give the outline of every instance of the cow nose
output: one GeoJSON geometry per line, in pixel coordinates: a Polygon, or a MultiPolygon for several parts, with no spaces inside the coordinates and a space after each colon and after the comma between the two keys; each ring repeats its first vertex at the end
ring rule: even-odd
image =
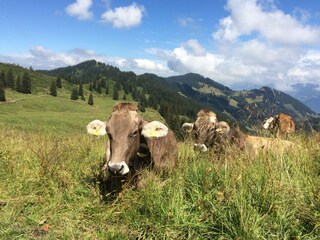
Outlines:
{"type": "Polygon", "coordinates": [[[123,161],[119,163],[111,163],[109,162],[107,166],[108,170],[108,172],[112,175],[126,175],[130,170],[127,164],[123,161]]]}
{"type": "Polygon", "coordinates": [[[208,150],[207,146],[205,144],[201,144],[200,149],[200,151],[205,152],[209,151],[208,150]]]}
{"type": "Polygon", "coordinates": [[[209,151],[208,150],[208,149],[205,144],[196,144],[195,142],[194,147],[194,148],[203,152],[209,151]]]}
{"type": "Polygon", "coordinates": [[[121,171],[124,167],[124,165],[122,164],[108,164],[108,169],[109,173],[115,175],[119,175],[121,171]]]}

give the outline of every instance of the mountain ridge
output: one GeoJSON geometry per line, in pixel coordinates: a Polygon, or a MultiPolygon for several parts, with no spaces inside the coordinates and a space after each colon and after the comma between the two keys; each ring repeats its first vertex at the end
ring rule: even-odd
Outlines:
{"type": "MultiPolygon", "coordinates": [[[[201,107],[210,109],[221,115],[221,119],[235,119],[243,125],[253,124],[257,124],[265,118],[275,115],[281,112],[291,115],[294,119],[299,120],[304,119],[309,115],[315,115],[314,111],[297,99],[288,94],[278,90],[265,86],[258,89],[244,90],[236,91],[212,79],[208,78],[196,73],[188,73],[183,75],[164,77],[157,76],[156,74],[148,73],[137,75],[132,72],[122,72],[118,68],[91,60],[72,66],[47,71],[47,73],[56,75],[64,73],[63,77],[76,83],[75,78],[81,79],[84,83],[90,82],[90,71],[95,77],[103,75],[110,78],[126,82],[122,78],[134,79],[139,82],[143,80],[148,82],[146,88],[153,92],[155,92],[150,85],[155,84],[160,86],[168,91],[175,92],[184,97],[192,100],[201,107]]],[[[190,118],[193,117],[189,114],[185,115],[190,118]]],[[[140,87],[144,88],[143,84],[140,84],[140,87]]]]}
{"type": "MultiPolygon", "coordinates": [[[[90,60],[75,65],[51,70],[42,70],[34,71],[42,76],[61,77],[72,86],[82,84],[88,89],[92,89],[92,85],[102,84],[103,88],[116,86],[132,99],[137,102],[139,106],[152,108],[158,111],[166,120],[169,125],[177,131],[181,131],[181,124],[184,121],[195,120],[197,111],[204,107],[217,113],[219,120],[227,120],[239,126],[243,129],[252,126],[261,126],[261,122],[266,118],[282,112],[292,116],[297,121],[304,121],[311,115],[315,115],[315,112],[295,98],[283,92],[267,87],[261,87],[260,89],[244,90],[239,91],[233,90],[226,86],[211,79],[195,73],[188,73],[184,75],[166,77],[162,77],[149,73],[138,75],[132,72],[123,72],[119,68],[99,62],[95,60],[90,60]]],[[[105,89],[101,92],[101,85],[98,96],[104,94],[105,89]]],[[[94,86],[93,91],[98,91],[94,86]]]]}

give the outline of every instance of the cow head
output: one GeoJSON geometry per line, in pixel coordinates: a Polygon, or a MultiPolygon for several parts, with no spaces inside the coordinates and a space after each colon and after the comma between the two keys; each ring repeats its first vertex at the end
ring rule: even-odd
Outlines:
{"type": "Polygon", "coordinates": [[[217,123],[216,124],[215,130],[217,134],[222,135],[227,135],[229,132],[231,128],[230,127],[228,123],[224,121],[221,121],[217,123]]]}
{"type": "MultiPolygon", "coordinates": [[[[115,106],[111,115],[108,121],[104,123],[106,132],[109,138],[106,148],[106,162],[105,169],[107,169],[111,176],[124,176],[130,172],[129,164],[137,155],[143,138],[156,138],[166,136],[168,129],[164,124],[156,121],[149,123],[143,120],[143,119],[137,111],[135,106],[129,103],[120,103],[115,106]]],[[[145,148],[148,150],[148,146],[144,143],[145,148]]]]}
{"type": "Polygon", "coordinates": [[[263,122],[262,127],[265,129],[272,129],[273,127],[275,118],[273,117],[271,117],[267,119],[263,122]]]}
{"type": "Polygon", "coordinates": [[[187,132],[192,132],[194,133],[195,141],[194,148],[206,152],[208,149],[213,143],[213,141],[215,136],[215,132],[217,121],[218,123],[217,118],[215,113],[211,111],[205,110],[200,110],[197,115],[197,120],[193,123],[184,123],[182,126],[183,130],[187,132]]]}

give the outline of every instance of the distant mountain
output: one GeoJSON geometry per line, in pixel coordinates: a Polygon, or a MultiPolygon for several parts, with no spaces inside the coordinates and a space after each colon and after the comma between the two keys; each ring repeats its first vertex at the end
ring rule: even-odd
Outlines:
{"type": "Polygon", "coordinates": [[[197,100],[200,104],[237,120],[241,119],[243,125],[255,124],[264,118],[272,116],[282,112],[294,117],[297,120],[305,118],[306,116],[314,113],[311,109],[298,100],[283,92],[267,87],[263,87],[259,89],[235,91],[215,81],[197,74],[190,73],[186,75],[166,78],[170,83],[174,85],[175,89],[181,94],[187,97],[197,100]]]}
{"type": "Polygon", "coordinates": [[[134,99],[142,104],[146,107],[150,107],[159,111],[164,118],[172,125],[176,125],[175,128],[179,129],[181,122],[186,119],[194,120],[196,116],[196,112],[202,108],[210,109],[216,112],[220,120],[226,120],[235,122],[242,127],[245,128],[255,125],[260,125],[264,118],[276,115],[281,112],[285,113],[293,117],[297,121],[303,121],[311,115],[315,115],[315,112],[295,98],[283,92],[268,87],[264,87],[257,89],[238,91],[233,90],[211,79],[202,76],[198,74],[191,73],[179,76],[174,76],[165,78],[149,73],[137,75],[132,72],[122,72],[118,68],[92,60],[72,66],[56,69],[49,71],[41,71],[41,73],[53,76],[61,76],[68,81],[75,84],[84,83],[94,83],[102,80],[120,84],[121,88],[128,94],[132,95],[134,99]]]}
{"type": "Polygon", "coordinates": [[[315,84],[308,83],[310,84],[297,84],[293,86],[294,90],[294,91],[292,94],[292,96],[298,99],[303,103],[309,107],[314,111],[318,113],[320,113],[320,91],[319,87],[315,84]]]}

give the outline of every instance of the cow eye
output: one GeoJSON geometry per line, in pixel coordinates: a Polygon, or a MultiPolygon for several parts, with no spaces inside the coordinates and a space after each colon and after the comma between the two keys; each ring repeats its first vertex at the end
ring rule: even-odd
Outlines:
{"type": "Polygon", "coordinates": [[[134,131],[131,135],[130,133],[129,138],[135,137],[138,133],[138,130],[134,131]]]}

